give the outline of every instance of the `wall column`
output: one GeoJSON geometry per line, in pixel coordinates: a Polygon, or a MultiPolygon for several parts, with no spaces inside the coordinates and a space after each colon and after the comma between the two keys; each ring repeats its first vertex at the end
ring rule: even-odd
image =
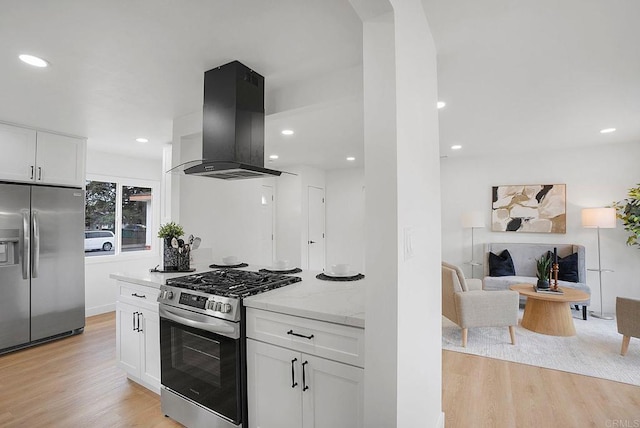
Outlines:
{"type": "Polygon", "coordinates": [[[440,193],[437,100],[436,53],[421,1],[350,0],[363,22],[363,62],[366,207],[365,212],[366,270],[366,302],[365,427],[435,427],[444,425],[441,402],[441,362],[440,193]]]}

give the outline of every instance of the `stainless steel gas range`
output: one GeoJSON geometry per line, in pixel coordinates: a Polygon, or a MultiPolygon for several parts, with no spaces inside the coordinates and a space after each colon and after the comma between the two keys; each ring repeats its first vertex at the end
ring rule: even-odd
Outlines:
{"type": "Polygon", "coordinates": [[[163,413],[188,427],[227,428],[247,427],[246,345],[244,310],[242,298],[285,286],[300,281],[300,277],[232,269],[220,269],[167,280],[160,290],[159,303],[161,359],[161,404],[163,413]]]}

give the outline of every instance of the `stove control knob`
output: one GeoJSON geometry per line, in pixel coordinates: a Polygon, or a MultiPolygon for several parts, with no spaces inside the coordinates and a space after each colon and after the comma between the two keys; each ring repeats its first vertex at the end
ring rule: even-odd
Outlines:
{"type": "Polygon", "coordinates": [[[214,310],[217,311],[221,311],[222,303],[220,302],[215,302],[214,310]]]}
{"type": "Polygon", "coordinates": [[[165,297],[170,300],[173,299],[174,295],[175,294],[171,291],[167,291],[165,297]]]}
{"type": "Polygon", "coordinates": [[[221,312],[223,313],[227,313],[231,312],[232,306],[230,304],[226,303],[223,306],[222,304],[221,312]]]}
{"type": "Polygon", "coordinates": [[[214,310],[215,306],[215,301],[211,300],[208,300],[206,303],[206,309],[209,310],[214,310]]]}

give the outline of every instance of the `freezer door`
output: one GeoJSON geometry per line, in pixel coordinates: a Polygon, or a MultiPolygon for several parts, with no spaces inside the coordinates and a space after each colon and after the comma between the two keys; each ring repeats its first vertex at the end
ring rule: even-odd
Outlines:
{"type": "Polygon", "coordinates": [[[0,350],[29,342],[30,338],[29,321],[30,314],[29,299],[29,232],[30,186],[7,184],[0,184],[0,350]]]}
{"type": "Polygon", "coordinates": [[[84,190],[75,189],[33,186],[32,194],[31,228],[32,232],[31,259],[31,341],[37,340],[84,327],[85,319],[84,276],[84,190]]]}

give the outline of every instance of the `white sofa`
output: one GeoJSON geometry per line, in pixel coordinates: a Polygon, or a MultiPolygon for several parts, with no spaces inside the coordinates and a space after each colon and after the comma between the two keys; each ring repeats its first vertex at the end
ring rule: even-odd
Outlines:
{"type": "MultiPolygon", "coordinates": [[[[557,281],[560,286],[578,289],[591,295],[591,291],[586,282],[585,251],[584,246],[571,244],[509,243],[485,243],[483,290],[508,290],[510,285],[521,283],[529,283],[533,284],[537,283],[536,270],[536,260],[548,251],[553,252],[556,247],[560,258],[574,253],[578,253],[578,282],[557,281]],[[505,248],[509,251],[514,265],[516,276],[509,276],[491,277],[489,267],[489,252],[499,255],[505,248]]],[[[587,319],[587,308],[590,304],[590,300],[588,301],[575,303],[576,308],[582,304],[582,319],[587,319]]],[[[522,302],[527,297],[521,297],[522,302]]]]}

